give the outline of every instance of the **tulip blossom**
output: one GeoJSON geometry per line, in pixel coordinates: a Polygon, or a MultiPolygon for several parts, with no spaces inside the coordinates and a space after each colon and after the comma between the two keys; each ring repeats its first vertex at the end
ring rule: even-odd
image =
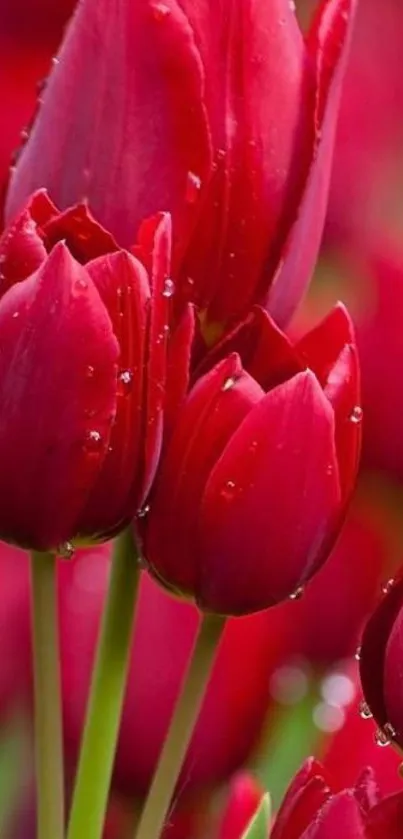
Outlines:
{"type": "Polygon", "coordinates": [[[245,830],[252,820],[261,803],[264,793],[264,791],[252,776],[246,772],[240,772],[232,781],[228,798],[219,828],[217,839],[241,839],[245,830]]]}
{"type": "Polygon", "coordinates": [[[246,313],[253,303],[265,303],[278,322],[285,322],[294,310],[309,279],[318,249],[326,206],[335,125],[355,0],[322,0],[305,40],[289,0],[228,3],[196,0],[140,0],[82,0],[72,21],[43,97],[43,105],[11,181],[7,203],[8,218],[17,212],[32,192],[44,186],[62,209],[85,199],[100,222],[111,231],[120,245],[130,249],[144,217],[165,210],[173,215],[173,275],[177,288],[177,301],[190,300],[199,306],[206,334],[211,342],[225,323],[246,313]]]}
{"type": "Polygon", "coordinates": [[[236,616],[263,609],[289,597],[297,597],[301,588],[324,562],[337,536],[354,483],[357,467],[362,412],[359,403],[358,367],[352,325],[344,308],[339,306],[315,329],[294,346],[262,310],[258,309],[204,359],[203,369],[212,368],[197,380],[180,410],[167,443],[150,500],[148,516],[138,521],[143,555],[152,574],[170,589],[193,598],[202,609],[236,616]]]}
{"type": "Polygon", "coordinates": [[[373,716],[378,726],[376,737],[377,742],[383,745],[393,742],[403,747],[403,688],[402,667],[403,641],[402,627],[403,615],[403,577],[401,576],[395,582],[392,578],[384,584],[384,596],[368,622],[364,633],[360,658],[360,673],[365,702],[363,712],[368,717],[373,716]]]}
{"type": "MultiPolygon", "coordinates": [[[[204,702],[178,785],[178,798],[181,805],[183,796],[224,781],[241,767],[253,749],[261,731],[268,709],[270,676],[284,655],[284,620],[281,612],[275,610],[238,621],[230,620],[227,624],[204,702]]],[[[141,575],[135,634],[132,645],[125,704],[112,784],[113,789],[132,797],[144,796],[151,782],[195,638],[199,619],[196,607],[168,596],[146,573],[141,575]]],[[[70,763],[75,761],[81,734],[99,623],[107,589],[110,560],[108,546],[98,546],[76,554],[74,560],[59,566],[59,585],[62,675],[66,753],[70,763]]]]}
{"type": "Polygon", "coordinates": [[[353,788],[335,791],[332,781],[320,764],[309,758],[294,778],[287,792],[270,835],[270,839],[336,839],[398,839],[401,835],[401,821],[403,809],[403,793],[381,800],[373,772],[369,769],[364,770],[353,788]]]}
{"type": "Polygon", "coordinates": [[[0,533],[3,538],[37,550],[55,549],[77,538],[106,537],[125,526],[142,504],[156,468],[162,436],[166,351],[170,300],[169,259],[170,230],[168,217],[155,218],[153,233],[142,253],[150,271],[136,258],[117,247],[111,235],[98,225],[83,206],[72,208],[61,215],[43,192],[35,195],[0,240],[1,282],[0,313],[2,348],[0,363],[0,389],[3,419],[0,426],[1,494],[0,533]]]}

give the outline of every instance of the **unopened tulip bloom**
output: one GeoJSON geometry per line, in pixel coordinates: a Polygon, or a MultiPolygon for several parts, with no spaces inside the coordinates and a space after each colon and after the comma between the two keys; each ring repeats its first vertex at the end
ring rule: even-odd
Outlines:
{"type": "Polygon", "coordinates": [[[294,778],[285,796],[273,828],[270,834],[270,839],[319,839],[396,839],[401,836],[401,817],[403,805],[403,793],[381,800],[373,772],[369,769],[363,770],[354,787],[336,791],[331,778],[317,761],[309,758],[294,778]]]}
{"type": "Polygon", "coordinates": [[[135,257],[117,247],[112,237],[92,219],[85,207],[75,207],[61,215],[43,192],[35,195],[0,240],[1,275],[0,320],[2,339],[0,374],[1,421],[0,426],[0,533],[3,539],[40,550],[53,550],[75,539],[104,538],[124,527],[142,504],[156,468],[162,436],[167,334],[171,291],[169,276],[170,225],[168,217],[157,218],[144,255],[150,271],[135,257]]]}
{"type": "MultiPolygon", "coordinates": [[[[269,703],[269,679],[284,654],[284,620],[278,609],[239,620],[228,621],[204,702],[178,786],[178,804],[190,793],[222,783],[242,766],[254,747],[264,723],[269,703]]],[[[135,633],[132,646],[125,704],[112,784],[113,789],[129,796],[142,797],[146,793],[154,773],[186,667],[193,647],[199,620],[197,609],[168,595],[145,573],[141,575],[135,633]]],[[[97,546],[78,553],[72,561],[59,566],[61,653],[66,750],[69,760],[74,762],[80,740],[99,623],[107,589],[110,559],[107,546],[97,546]]]]}
{"type": "Polygon", "coordinates": [[[179,0],[82,0],[70,26],[44,94],[41,111],[12,178],[7,205],[8,216],[15,214],[33,191],[44,186],[61,209],[87,198],[91,210],[122,246],[131,247],[143,218],[163,210],[173,215],[174,245],[174,277],[178,302],[191,299],[201,309],[206,336],[212,341],[224,323],[247,312],[252,303],[264,302],[279,323],[290,318],[309,279],[317,253],[326,206],[335,124],[355,0],[322,0],[308,35],[304,40],[290,0],[226,3],[179,0]]]}
{"type": "Polygon", "coordinates": [[[367,716],[373,716],[378,726],[375,739],[381,743],[393,742],[403,747],[403,671],[402,667],[403,653],[403,576],[396,580],[390,579],[384,586],[385,594],[368,622],[364,632],[360,658],[360,671],[367,716]]]}
{"type": "Polygon", "coordinates": [[[326,559],[340,528],[356,477],[362,412],[360,407],[357,359],[351,323],[343,306],[339,306],[317,327],[294,346],[261,309],[257,309],[203,361],[203,366],[214,365],[196,383],[182,406],[164,452],[146,517],[138,521],[143,554],[151,572],[168,588],[191,598],[203,609],[225,614],[240,615],[264,609],[300,592],[301,588],[326,559]]]}

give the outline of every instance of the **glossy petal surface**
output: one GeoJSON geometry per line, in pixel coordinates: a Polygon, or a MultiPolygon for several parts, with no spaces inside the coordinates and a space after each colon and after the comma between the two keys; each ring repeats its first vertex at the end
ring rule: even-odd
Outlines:
{"type": "Polygon", "coordinates": [[[0,531],[7,538],[40,549],[54,547],[75,534],[76,521],[102,465],[108,445],[111,426],[116,411],[116,368],[118,348],[107,312],[86,271],[72,259],[63,245],[59,245],[37,273],[28,280],[13,287],[2,300],[0,306],[0,323],[2,335],[2,352],[0,364],[0,382],[2,409],[0,428],[0,454],[1,460],[0,491],[3,499],[0,531]],[[96,387],[88,371],[90,366],[103,372],[96,387]]]}
{"type": "Polygon", "coordinates": [[[340,492],[333,437],[334,431],[332,411],[312,374],[308,372],[300,374],[267,394],[238,428],[211,473],[204,494],[200,513],[198,538],[203,561],[199,570],[199,599],[204,606],[225,613],[229,609],[238,614],[259,610],[284,599],[308,579],[315,569],[323,541],[340,500],[340,492]],[[310,444],[315,438],[315,448],[310,444]]]}

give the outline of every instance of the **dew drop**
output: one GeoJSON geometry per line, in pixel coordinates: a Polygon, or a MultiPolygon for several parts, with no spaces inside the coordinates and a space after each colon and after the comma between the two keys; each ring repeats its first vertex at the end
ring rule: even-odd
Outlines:
{"type": "Polygon", "coordinates": [[[93,378],[93,377],[95,373],[95,369],[92,365],[88,365],[86,369],[86,374],[87,378],[93,378]]]}
{"type": "Polygon", "coordinates": [[[373,716],[369,707],[365,700],[362,700],[359,705],[359,714],[361,718],[365,720],[369,719],[373,716]]]}
{"type": "Polygon", "coordinates": [[[62,558],[68,560],[73,558],[75,552],[75,549],[73,545],[70,541],[66,541],[60,545],[57,549],[57,555],[62,558]]]}
{"type": "Polygon", "coordinates": [[[89,452],[97,452],[102,445],[102,437],[99,431],[95,430],[91,430],[86,433],[84,448],[89,452]]]}
{"type": "Polygon", "coordinates": [[[393,578],[389,578],[382,586],[381,590],[384,595],[388,594],[392,589],[395,583],[395,581],[393,578]]]}
{"type": "Polygon", "coordinates": [[[146,505],[139,509],[137,513],[137,518],[141,519],[145,518],[148,514],[150,510],[150,506],[151,505],[147,504],[146,505]]]}
{"type": "Polygon", "coordinates": [[[232,389],[236,383],[236,378],[234,377],[230,377],[225,380],[225,381],[222,386],[222,392],[224,392],[228,391],[232,389]]]}
{"type": "Polygon", "coordinates": [[[193,204],[198,199],[201,187],[201,178],[189,170],[187,177],[187,182],[186,186],[185,199],[187,203],[193,204]]]}
{"type": "Polygon", "coordinates": [[[133,382],[133,374],[131,370],[127,369],[120,371],[118,379],[124,393],[128,394],[131,390],[133,382]]]}
{"type": "Polygon", "coordinates": [[[59,58],[57,56],[53,56],[55,57],[52,57],[52,65],[55,66],[59,65],[59,58]]]}
{"type": "Polygon", "coordinates": [[[363,416],[363,410],[361,406],[357,405],[355,405],[349,417],[350,421],[355,424],[360,424],[362,420],[363,416]]]}
{"type": "Polygon", "coordinates": [[[12,318],[15,319],[19,317],[20,313],[21,312],[17,311],[13,313],[12,318]]]}
{"type": "Polygon", "coordinates": [[[165,281],[164,286],[162,293],[162,294],[165,298],[169,298],[173,296],[175,288],[174,285],[173,281],[169,278],[168,277],[165,281]]]}
{"type": "Polygon", "coordinates": [[[167,18],[170,14],[170,8],[164,3],[160,2],[156,2],[151,5],[152,14],[155,20],[159,22],[167,18]]]}
{"type": "Polygon", "coordinates": [[[361,654],[362,650],[361,646],[358,646],[355,652],[354,656],[355,660],[359,662],[361,659],[361,654]]]}
{"type": "Polygon", "coordinates": [[[304,592],[304,586],[298,586],[292,594],[290,594],[290,600],[301,600],[301,598],[304,592]]]}
{"type": "Polygon", "coordinates": [[[377,730],[374,735],[375,743],[380,747],[386,747],[390,745],[392,737],[395,737],[395,732],[392,726],[387,722],[384,727],[377,730]]]}
{"type": "MultiPolygon", "coordinates": [[[[82,278],[78,278],[75,283],[75,287],[80,290],[84,290],[88,289],[88,282],[84,279],[82,278]]],[[[80,235],[79,233],[78,238],[83,238],[81,234],[80,235]]]]}

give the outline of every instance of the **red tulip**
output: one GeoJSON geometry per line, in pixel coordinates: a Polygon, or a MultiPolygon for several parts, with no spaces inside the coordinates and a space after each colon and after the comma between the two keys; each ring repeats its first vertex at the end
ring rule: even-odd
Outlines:
{"type": "Polygon", "coordinates": [[[394,839],[401,836],[401,809],[403,805],[403,794],[379,801],[379,795],[375,778],[370,769],[364,770],[354,787],[335,792],[330,778],[324,771],[322,766],[312,759],[308,759],[292,782],[279,811],[270,839],[346,839],[394,839]]]}
{"type": "MultiPolygon", "coordinates": [[[[178,786],[177,794],[181,803],[183,794],[219,783],[228,778],[242,766],[257,741],[265,718],[269,702],[269,678],[284,652],[283,617],[275,610],[240,620],[230,620],[227,625],[201,712],[178,786]]],[[[167,730],[184,671],[191,653],[199,618],[196,607],[170,597],[144,573],[141,578],[135,633],[132,649],[127,691],[112,787],[132,796],[143,796],[150,783],[167,730]]],[[[65,727],[68,755],[74,759],[80,737],[100,615],[106,592],[110,558],[105,546],[76,554],[72,562],[60,565],[60,599],[61,655],[65,727]]]]}
{"type": "Polygon", "coordinates": [[[377,516],[378,509],[367,502],[363,504],[358,501],[353,505],[342,532],[327,562],[311,582],[300,601],[285,606],[293,632],[293,641],[290,645],[294,652],[303,656],[318,667],[327,667],[354,654],[357,647],[364,623],[376,601],[389,556],[388,532],[377,516]]]}
{"type": "Polygon", "coordinates": [[[15,705],[19,700],[29,681],[30,665],[29,606],[29,566],[26,558],[20,550],[0,543],[0,586],[1,590],[0,609],[0,715],[2,719],[15,705]]]}
{"type": "Polygon", "coordinates": [[[164,453],[146,519],[141,521],[144,556],[153,574],[168,587],[192,597],[202,609],[237,615],[258,611],[293,595],[325,561],[337,533],[353,486],[357,467],[361,416],[357,362],[351,323],[345,310],[339,305],[320,325],[293,347],[264,312],[258,309],[204,361],[205,366],[232,350],[236,350],[199,379],[182,407],[164,453]]]}
{"type": "Polygon", "coordinates": [[[360,661],[360,672],[363,691],[368,710],[368,717],[372,714],[379,728],[375,737],[380,744],[391,742],[403,745],[403,673],[402,669],[403,641],[403,579],[401,575],[396,581],[390,580],[386,583],[384,596],[368,622],[363,637],[360,661]]]}
{"type": "Polygon", "coordinates": [[[169,278],[170,226],[168,216],[156,219],[148,253],[142,248],[150,270],[128,253],[118,249],[110,234],[101,228],[82,205],[60,214],[43,193],[36,194],[0,241],[0,258],[2,267],[0,389],[3,416],[0,426],[1,491],[0,534],[6,539],[34,549],[52,549],[77,537],[104,537],[124,527],[143,503],[155,471],[161,445],[166,367],[166,348],[171,290],[169,278]]]}
{"type": "Polygon", "coordinates": [[[305,42],[289,0],[226,3],[195,0],[140,0],[84,0],[72,21],[44,95],[43,107],[13,176],[8,197],[8,215],[16,213],[32,191],[45,186],[62,209],[87,197],[92,211],[125,248],[132,245],[143,218],[163,209],[172,213],[174,225],[174,274],[179,301],[191,299],[201,308],[209,335],[215,326],[247,312],[253,302],[267,303],[277,321],[285,321],[292,313],[309,278],[316,257],[325,212],[333,139],[348,38],[356,0],[323,0],[305,42]]]}

